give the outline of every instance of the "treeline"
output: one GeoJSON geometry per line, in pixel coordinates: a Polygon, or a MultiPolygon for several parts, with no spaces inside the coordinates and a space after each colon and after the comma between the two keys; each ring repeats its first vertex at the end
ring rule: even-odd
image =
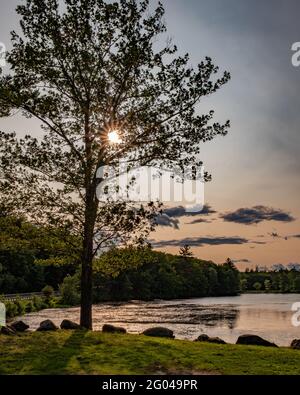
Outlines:
{"type": "MultiPolygon", "coordinates": [[[[143,300],[185,298],[213,296],[236,295],[240,292],[258,291],[263,292],[300,292],[300,272],[294,269],[290,270],[269,271],[249,270],[243,273],[238,272],[229,259],[224,265],[220,265],[194,258],[187,247],[182,249],[180,255],[173,255],[154,251],[149,248],[136,248],[114,249],[97,259],[94,266],[94,302],[139,299],[143,300]]],[[[0,294],[30,292],[41,291],[46,285],[50,285],[56,290],[61,289],[65,304],[78,304],[80,299],[79,270],[78,263],[65,242],[65,236],[58,232],[54,234],[46,229],[38,228],[21,219],[0,216],[0,294]]]]}
{"type": "Polygon", "coordinates": [[[69,274],[72,274],[76,271],[72,265],[60,266],[54,266],[50,265],[44,266],[35,263],[35,256],[32,252],[24,251],[0,251],[0,294],[39,292],[48,284],[57,290],[59,284],[63,282],[64,278],[69,274]]]}
{"type": "MultiPolygon", "coordinates": [[[[94,301],[141,299],[147,300],[160,298],[164,299],[227,295],[236,295],[240,289],[239,273],[230,260],[223,265],[218,265],[192,257],[188,247],[183,248],[179,256],[157,252],[147,247],[139,248],[114,249],[97,259],[94,266],[94,301]]],[[[51,286],[56,290],[60,289],[67,304],[79,303],[79,279],[78,250],[70,249],[70,241],[76,246],[76,239],[69,240],[71,236],[59,230],[55,231],[33,225],[21,218],[16,218],[0,212],[0,294],[32,292],[40,291],[47,285],[51,286]]]]}
{"type": "Polygon", "coordinates": [[[277,271],[270,271],[264,272],[256,270],[248,270],[240,275],[241,277],[241,292],[254,291],[268,292],[291,293],[300,293],[300,272],[294,269],[291,270],[284,269],[277,271]]]}
{"type": "MultiPolygon", "coordinates": [[[[175,255],[154,251],[150,247],[132,248],[114,249],[104,254],[94,262],[94,301],[117,301],[135,299],[146,300],[238,295],[238,293],[255,291],[266,292],[300,292],[300,272],[295,269],[272,271],[248,270],[241,274],[229,259],[223,265],[219,265],[193,257],[188,246],[182,248],[179,255],[175,255]]],[[[71,236],[60,231],[55,231],[35,226],[22,219],[4,215],[0,214],[0,294],[32,292],[40,291],[47,285],[61,291],[63,298],[62,303],[68,304],[78,304],[80,300],[80,270],[78,259],[78,251],[70,249],[70,241],[76,246],[76,240],[68,240],[71,236]]]]}
{"type": "Polygon", "coordinates": [[[51,285],[55,290],[68,274],[73,275],[76,270],[76,261],[73,257],[65,241],[67,236],[58,231],[49,230],[46,228],[37,227],[27,222],[21,218],[17,218],[6,215],[0,210],[0,294],[33,292],[40,291],[47,285],[51,285]]]}
{"type": "Polygon", "coordinates": [[[240,288],[239,272],[230,260],[222,265],[217,265],[212,262],[205,261],[192,257],[188,251],[183,252],[179,255],[173,255],[154,251],[149,248],[128,248],[124,249],[115,249],[104,255],[96,262],[94,269],[94,301],[124,300],[137,299],[141,300],[187,298],[211,296],[238,295],[240,288]]]}

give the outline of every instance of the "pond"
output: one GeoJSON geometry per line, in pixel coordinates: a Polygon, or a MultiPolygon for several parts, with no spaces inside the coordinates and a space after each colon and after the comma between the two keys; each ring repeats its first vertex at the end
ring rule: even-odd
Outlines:
{"type": "MultiPolygon", "coordinates": [[[[235,343],[239,335],[248,333],[259,335],[282,346],[288,346],[293,338],[300,338],[300,326],[296,327],[292,325],[292,304],[300,301],[300,294],[244,294],[236,297],[215,297],[179,300],[165,301],[160,300],[148,302],[134,301],[123,303],[105,303],[93,306],[93,320],[94,330],[101,330],[103,324],[107,323],[125,327],[129,333],[139,333],[147,328],[155,326],[165,326],[173,330],[176,338],[193,340],[203,333],[213,336],[218,336],[230,343],[235,343]]],[[[26,315],[20,318],[30,325],[31,330],[35,330],[43,319],[52,319],[58,326],[63,319],[69,319],[79,323],[79,308],[70,308],[48,309],[26,315]]]]}

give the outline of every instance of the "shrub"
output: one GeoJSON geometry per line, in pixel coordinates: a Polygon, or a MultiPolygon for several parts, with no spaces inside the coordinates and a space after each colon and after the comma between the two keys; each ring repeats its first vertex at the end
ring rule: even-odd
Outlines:
{"type": "Polygon", "coordinates": [[[25,309],[26,313],[28,313],[36,311],[35,305],[34,304],[32,300],[31,300],[27,302],[25,309]]]}
{"type": "Polygon", "coordinates": [[[50,300],[50,298],[54,295],[54,291],[53,287],[52,287],[48,285],[46,285],[42,290],[42,292],[46,300],[50,300]]]}
{"type": "Polygon", "coordinates": [[[33,298],[33,303],[36,310],[37,311],[41,310],[45,304],[44,303],[42,299],[42,298],[39,297],[35,295],[33,298]]]}
{"type": "Polygon", "coordinates": [[[6,303],[5,301],[6,313],[7,318],[13,318],[13,317],[18,315],[18,306],[13,302],[7,301],[6,303]]]}
{"type": "Polygon", "coordinates": [[[45,301],[44,302],[43,300],[41,309],[45,309],[49,308],[49,304],[45,301]]]}
{"type": "Polygon", "coordinates": [[[263,285],[259,282],[255,282],[253,286],[256,291],[257,291],[261,290],[262,286],[263,285]]]}
{"type": "Polygon", "coordinates": [[[57,298],[50,298],[48,301],[48,307],[51,308],[55,308],[57,304],[57,298]]]}
{"type": "Polygon", "coordinates": [[[25,313],[26,309],[26,302],[21,300],[22,299],[18,299],[14,302],[17,307],[17,315],[23,315],[25,313]]]}
{"type": "Polygon", "coordinates": [[[79,278],[78,275],[71,276],[69,275],[67,276],[66,276],[63,282],[59,287],[59,288],[61,295],[61,303],[68,305],[75,305],[79,304],[80,300],[79,278]]]}

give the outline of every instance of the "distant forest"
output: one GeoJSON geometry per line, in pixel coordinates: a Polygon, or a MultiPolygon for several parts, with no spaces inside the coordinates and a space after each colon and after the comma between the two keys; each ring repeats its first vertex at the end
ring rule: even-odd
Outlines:
{"type": "Polygon", "coordinates": [[[240,273],[240,284],[241,292],[253,291],[260,292],[268,292],[291,293],[300,293],[300,271],[295,269],[290,269],[290,270],[281,268],[281,269],[274,271],[249,270],[240,273]]]}
{"type": "MultiPolygon", "coordinates": [[[[241,292],[253,291],[260,292],[300,292],[300,272],[296,270],[281,270],[277,272],[262,272],[254,270],[242,273],[238,271],[230,259],[221,265],[193,257],[188,246],[181,248],[179,255],[175,255],[154,251],[149,247],[114,249],[104,254],[95,260],[94,269],[94,301],[116,301],[136,299],[145,300],[237,295],[241,292]]],[[[0,294],[33,292],[40,291],[48,284],[55,289],[63,289],[67,294],[79,292],[79,279],[78,250],[70,248],[67,242],[72,241],[76,246],[76,240],[68,240],[69,236],[60,231],[54,232],[47,229],[38,228],[22,219],[0,215],[0,294]]],[[[78,297],[73,297],[69,299],[78,301],[78,297]]]]}
{"type": "Polygon", "coordinates": [[[230,259],[222,265],[217,265],[212,262],[204,261],[190,256],[189,250],[182,249],[180,256],[154,251],[148,248],[129,248],[112,250],[96,262],[94,270],[94,297],[95,301],[108,300],[120,300],[139,299],[143,300],[160,299],[189,298],[197,297],[235,295],[239,294],[240,284],[239,273],[230,259]]]}

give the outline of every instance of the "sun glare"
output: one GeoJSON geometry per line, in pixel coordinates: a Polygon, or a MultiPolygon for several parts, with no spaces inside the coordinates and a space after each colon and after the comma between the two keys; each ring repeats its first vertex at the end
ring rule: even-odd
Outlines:
{"type": "Polygon", "coordinates": [[[108,139],[110,143],[115,144],[120,144],[121,142],[121,140],[117,131],[115,130],[114,130],[108,133],[108,139]]]}

